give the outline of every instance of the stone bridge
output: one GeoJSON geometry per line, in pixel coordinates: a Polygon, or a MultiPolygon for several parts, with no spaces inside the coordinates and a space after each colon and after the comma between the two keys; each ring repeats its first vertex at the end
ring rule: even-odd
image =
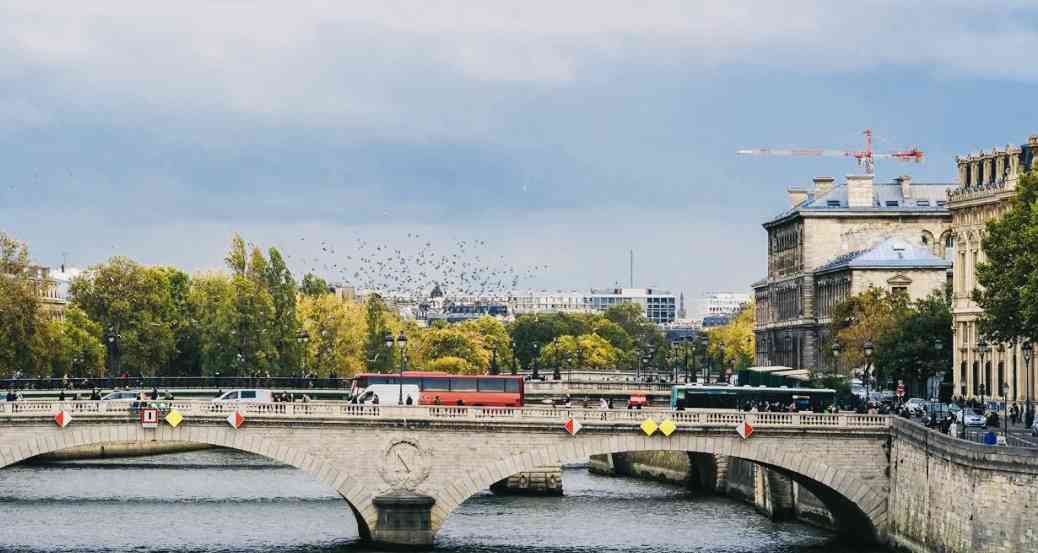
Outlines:
{"type": "Polygon", "coordinates": [[[876,541],[884,540],[888,528],[890,420],[885,416],[805,414],[539,408],[488,408],[421,406],[362,406],[339,403],[291,403],[224,405],[195,401],[173,402],[183,419],[176,428],[161,420],[157,429],[144,428],[137,416],[113,402],[66,402],[28,401],[0,404],[0,467],[66,448],[118,441],[171,441],[200,443],[252,452],[303,470],[337,491],[355,514],[362,538],[391,543],[429,544],[450,513],[470,496],[511,475],[543,466],[583,462],[591,455],[637,451],[670,450],[723,455],[752,461],[788,475],[817,495],[832,512],[841,532],[876,541]],[[648,419],[658,426],[670,421],[674,426],[668,437],[661,428],[647,435],[641,425],[648,419]],[[744,440],[735,429],[745,419],[755,428],[751,436],[744,440]],[[226,419],[236,408],[245,420],[236,430],[226,419]],[[583,426],[574,436],[564,429],[564,422],[572,418],[583,426]],[[59,411],[72,418],[67,426],[56,425],[55,416],[59,411]]]}
{"type": "Polygon", "coordinates": [[[794,480],[825,502],[841,533],[925,553],[1020,553],[1038,551],[1038,450],[983,446],[944,436],[905,420],[875,415],[754,413],[647,410],[642,411],[550,408],[508,408],[359,406],[335,402],[251,404],[236,406],[188,400],[171,404],[184,419],[175,427],[165,420],[149,429],[123,404],[108,402],[0,401],[0,468],[40,455],[73,447],[113,442],[191,442],[231,448],[262,455],[308,472],[341,495],[355,515],[362,538],[395,544],[428,545],[451,512],[470,496],[511,475],[547,465],[583,462],[593,455],[647,451],[680,451],[751,461],[794,480]],[[746,419],[755,429],[746,440],[734,428],[746,419]],[[642,426],[647,419],[670,430],[669,435],[658,428],[648,436],[642,426]],[[574,436],[562,427],[571,418],[583,426],[574,436]],[[237,411],[245,420],[235,429],[226,418],[237,411]],[[72,418],[63,428],[54,420],[59,413],[72,418]]]}

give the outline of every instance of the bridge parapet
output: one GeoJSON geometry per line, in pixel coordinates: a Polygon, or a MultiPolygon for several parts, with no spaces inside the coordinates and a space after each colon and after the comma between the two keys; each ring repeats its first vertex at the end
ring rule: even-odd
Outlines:
{"type": "MultiPolygon", "coordinates": [[[[799,413],[748,413],[728,411],[646,409],[642,410],[547,407],[508,408],[452,406],[395,406],[361,405],[337,402],[281,403],[221,403],[187,400],[166,402],[172,409],[176,409],[185,419],[223,417],[237,411],[245,417],[266,420],[363,420],[376,419],[418,421],[422,420],[448,422],[453,421],[560,423],[572,418],[586,425],[614,425],[618,423],[640,424],[648,418],[660,423],[670,419],[678,427],[715,427],[730,428],[744,421],[757,428],[889,429],[891,417],[879,415],[799,413]]],[[[20,401],[0,403],[0,422],[53,416],[62,410],[74,418],[123,420],[134,415],[128,404],[106,401],[20,401]]]]}

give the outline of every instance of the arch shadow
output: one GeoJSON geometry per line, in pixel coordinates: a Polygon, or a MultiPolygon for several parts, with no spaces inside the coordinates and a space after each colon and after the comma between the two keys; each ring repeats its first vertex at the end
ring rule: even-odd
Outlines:
{"type": "Polygon", "coordinates": [[[433,527],[437,532],[449,514],[468,498],[487,488],[490,484],[517,473],[554,463],[568,464],[581,462],[591,455],[626,453],[641,451],[679,451],[689,453],[721,455],[753,462],[786,476],[814,494],[832,513],[837,532],[842,537],[874,543],[883,543],[887,526],[887,497],[885,491],[879,490],[851,472],[826,465],[818,460],[801,455],[793,448],[775,448],[775,441],[756,440],[738,441],[726,438],[706,439],[689,434],[658,442],[659,448],[652,445],[656,440],[638,436],[586,439],[576,447],[572,444],[551,446],[516,455],[498,459],[489,466],[450,483],[447,491],[439,496],[433,511],[433,527]]]}
{"type": "Polygon", "coordinates": [[[106,435],[96,427],[54,429],[34,435],[30,438],[3,444],[9,453],[0,457],[0,470],[35,457],[66,449],[120,441],[137,441],[180,442],[202,444],[247,452],[296,468],[314,477],[321,483],[333,489],[346,502],[355,518],[361,541],[371,540],[371,531],[376,521],[371,496],[358,485],[352,486],[348,473],[307,453],[285,447],[270,439],[248,435],[247,431],[236,431],[230,428],[193,426],[189,428],[164,429],[144,434],[139,424],[120,425],[119,431],[106,435]]]}

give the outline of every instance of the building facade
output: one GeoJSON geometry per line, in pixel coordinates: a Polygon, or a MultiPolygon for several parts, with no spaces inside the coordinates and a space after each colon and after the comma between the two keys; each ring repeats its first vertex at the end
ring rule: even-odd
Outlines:
{"type": "Polygon", "coordinates": [[[1026,367],[1021,344],[991,344],[988,354],[981,354],[978,345],[981,337],[976,323],[982,311],[971,298],[972,291],[977,287],[976,266],[985,261],[982,243],[986,223],[998,217],[1008,209],[1021,173],[1038,169],[1038,136],[1032,134],[1026,144],[956,157],[960,186],[948,194],[948,206],[952,216],[952,228],[958,245],[953,265],[953,394],[971,398],[1002,396],[1002,384],[1008,384],[1008,396],[1011,401],[1034,400],[1038,389],[1036,362],[1032,360],[1031,370],[1026,367]]]}
{"type": "Polygon", "coordinates": [[[743,293],[720,292],[722,293],[710,293],[705,295],[702,299],[702,309],[701,316],[704,318],[712,316],[728,316],[737,314],[746,306],[750,303],[753,295],[743,293]]]}
{"type": "Polygon", "coordinates": [[[825,368],[820,349],[828,337],[831,308],[851,295],[872,287],[907,292],[913,299],[924,296],[946,283],[949,264],[945,259],[955,249],[946,194],[956,185],[948,183],[913,183],[910,177],[902,177],[891,183],[875,183],[872,176],[848,176],[844,184],[837,185],[831,177],[815,178],[813,190],[789,189],[790,209],[763,224],[768,236],[768,276],[753,285],[755,304],[755,364],[761,366],[781,365],[797,369],[819,370],[825,368]]]}
{"type": "Polygon", "coordinates": [[[612,306],[627,303],[637,304],[644,310],[646,318],[657,324],[667,324],[675,321],[677,312],[677,298],[668,291],[650,288],[609,288],[607,289],[592,289],[588,292],[555,292],[533,291],[512,293],[507,302],[513,315],[541,313],[580,313],[603,312],[612,306]]]}

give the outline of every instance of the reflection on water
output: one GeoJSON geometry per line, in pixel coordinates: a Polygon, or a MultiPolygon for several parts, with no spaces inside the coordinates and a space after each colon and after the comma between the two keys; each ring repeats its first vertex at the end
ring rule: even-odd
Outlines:
{"type": "MultiPolygon", "coordinates": [[[[350,509],[338,495],[299,471],[241,452],[213,450],[147,458],[68,462],[54,465],[22,466],[0,470],[0,551],[162,552],[166,551],[229,552],[326,552],[367,553],[379,550],[355,543],[357,528],[350,509]]],[[[832,544],[827,533],[800,524],[773,524],[749,507],[726,499],[693,495],[675,486],[595,476],[583,470],[567,470],[564,475],[565,497],[553,498],[499,497],[486,493],[473,497],[452,514],[437,538],[437,550],[454,553],[499,552],[599,552],[848,553],[855,550],[832,544]]],[[[860,553],[879,553],[874,548],[860,553]]]]}

